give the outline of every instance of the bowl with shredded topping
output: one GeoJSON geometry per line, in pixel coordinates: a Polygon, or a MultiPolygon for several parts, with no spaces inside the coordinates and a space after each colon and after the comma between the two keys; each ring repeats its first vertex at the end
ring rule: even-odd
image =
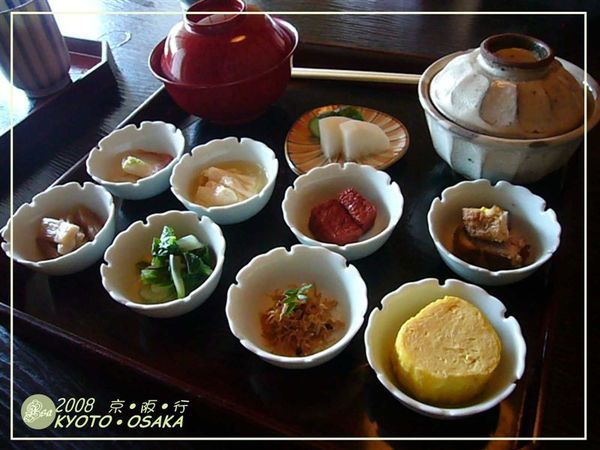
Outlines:
{"type": "Polygon", "coordinates": [[[282,247],[276,248],[251,260],[236,276],[236,281],[228,290],[226,313],[231,331],[240,341],[243,346],[269,363],[286,368],[309,368],[325,363],[340,353],[350,342],[362,325],[367,307],[367,292],[365,283],[357,269],[351,265],[340,255],[323,248],[297,245],[288,250],[282,247]]]}

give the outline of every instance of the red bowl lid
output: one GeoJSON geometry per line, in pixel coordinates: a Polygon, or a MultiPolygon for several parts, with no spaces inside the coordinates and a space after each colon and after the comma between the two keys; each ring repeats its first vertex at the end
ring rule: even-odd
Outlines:
{"type": "Polygon", "coordinates": [[[173,27],[166,38],[160,62],[162,75],[167,79],[176,83],[207,86],[231,83],[255,76],[271,69],[287,58],[295,48],[298,34],[289,32],[294,28],[279,19],[273,19],[267,14],[241,14],[248,11],[243,0],[201,0],[190,7],[184,16],[184,20],[173,27]]]}

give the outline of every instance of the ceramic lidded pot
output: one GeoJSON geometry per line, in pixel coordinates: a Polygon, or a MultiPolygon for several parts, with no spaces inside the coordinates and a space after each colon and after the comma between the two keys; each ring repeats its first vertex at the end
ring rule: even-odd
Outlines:
{"type": "Polygon", "coordinates": [[[248,9],[242,0],[202,0],[192,5],[185,14],[184,20],[173,27],[166,38],[152,52],[149,63],[153,74],[163,82],[176,103],[186,111],[215,122],[228,124],[246,122],[258,117],[281,95],[289,79],[291,71],[291,58],[299,38],[294,27],[281,19],[273,18],[266,14],[244,14],[248,9]]]}
{"type": "Polygon", "coordinates": [[[455,170],[468,178],[486,178],[496,181],[501,179],[524,183],[535,181],[565,164],[581,142],[584,131],[584,100],[588,101],[588,130],[600,120],[600,107],[597,82],[587,76],[587,87],[584,83],[584,72],[575,65],[555,57],[551,48],[539,39],[517,34],[503,34],[489,37],[475,50],[449,55],[435,62],[423,74],[419,87],[419,97],[425,111],[434,146],[439,155],[455,170]]]}

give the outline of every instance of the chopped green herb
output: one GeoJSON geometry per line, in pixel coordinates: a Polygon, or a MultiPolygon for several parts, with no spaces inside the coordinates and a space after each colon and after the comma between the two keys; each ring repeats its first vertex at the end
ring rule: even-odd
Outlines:
{"type": "Polygon", "coordinates": [[[286,290],[284,293],[284,300],[283,298],[284,307],[282,313],[287,316],[291,315],[301,302],[305,302],[309,297],[305,294],[312,288],[312,284],[302,284],[299,288],[286,290]]]}

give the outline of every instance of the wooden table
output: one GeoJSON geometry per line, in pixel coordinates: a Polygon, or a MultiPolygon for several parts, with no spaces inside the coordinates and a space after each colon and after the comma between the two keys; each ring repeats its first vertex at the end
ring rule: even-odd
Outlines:
{"type": "MultiPolygon", "coordinates": [[[[440,16],[391,15],[381,16],[359,15],[355,16],[288,16],[288,20],[296,25],[304,42],[361,47],[375,51],[392,51],[409,54],[405,71],[419,72],[432,60],[453,51],[476,46],[486,36],[499,32],[513,31],[531,34],[549,42],[558,55],[583,66],[583,29],[581,16],[531,16],[521,15],[487,16],[462,15],[440,16]]],[[[28,165],[26,170],[20,170],[16,188],[15,205],[21,204],[46,187],[80,158],[102,137],[107,134],[129,113],[160,86],[147,69],[146,61],[149,51],[180,17],[174,16],[68,16],[58,16],[63,34],[93,39],[104,38],[110,43],[119,69],[119,99],[92,113],[85,112],[85,105],[73,105],[74,113],[85,115],[79,128],[65,126],[63,143],[50,158],[28,165]]],[[[71,359],[68,353],[48,350],[55,347],[16,336],[14,351],[15,411],[19,410],[23,400],[32,393],[45,393],[53,398],[95,396],[98,400],[107,402],[120,395],[132,400],[144,400],[150,395],[170,401],[178,395],[161,385],[141,383],[126,372],[118,371],[102,362],[86,360],[81,354],[71,359]]],[[[561,330],[552,344],[545,415],[539,432],[543,436],[581,436],[584,430],[582,404],[583,390],[580,384],[583,370],[583,298],[566,298],[557,312],[561,330]]],[[[202,404],[193,404],[182,435],[232,435],[243,436],[254,435],[253,430],[243,423],[228,422],[206,410],[202,404]]],[[[112,11],[175,11],[180,7],[177,1],[130,1],[124,0],[65,2],[52,1],[55,12],[70,8],[112,11]]],[[[265,10],[369,11],[370,5],[360,1],[331,1],[324,4],[311,0],[292,2],[263,0],[255,2],[265,10]]],[[[5,434],[8,426],[8,322],[0,325],[0,364],[3,370],[1,431],[5,434]]],[[[561,8],[562,3],[504,2],[501,10],[521,9],[526,10],[561,8]]],[[[582,258],[582,230],[565,230],[566,238],[578,244],[562,258],[582,258]]],[[[493,2],[455,1],[447,7],[456,10],[483,10],[493,2]]],[[[584,152],[578,152],[565,174],[582,179],[584,152]]],[[[590,208],[588,240],[593,243],[598,236],[598,208],[590,208]]],[[[597,10],[589,16],[590,43],[597,39],[600,22],[597,10]]],[[[588,72],[600,80],[600,61],[589,52],[588,72]]],[[[440,10],[436,2],[413,2],[403,9],[440,10]]],[[[579,215],[581,208],[566,209],[561,212],[567,223],[581,223],[581,218],[570,215],[571,210],[579,215]]],[[[383,0],[374,6],[379,10],[401,10],[403,5],[383,0]]],[[[15,436],[31,435],[30,430],[21,423],[18,413],[15,417],[15,436]]],[[[588,198],[596,198],[600,184],[594,177],[590,177],[588,198]]],[[[599,374],[597,358],[591,357],[588,373],[592,380],[599,374]]],[[[400,443],[356,443],[357,447],[399,447],[400,443]]],[[[594,325],[598,314],[595,304],[590,304],[588,323],[594,325]]],[[[598,167],[598,153],[591,151],[587,160],[590,168],[598,167]]],[[[1,193],[2,215],[6,215],[8,193],[4,189],[1,193]]],[[[591,326],[589,346],[598,343],[598,333],[591,326]]],[[[590,137],[590,150],[599,144],[597,129],[590,137]]],[[[590,247],[588,257],[591,262],[598,256],[597,247],[590,247]]],[[[137,443],[119,442],[115,448],[135,448],[137,443]]],[[[438,444],[439,447],[463,448],[460,443],[438,444]]],[[[599,397],[592,391],[589,401],[591,407],[599,397]]],[[[335,59],[335,48],[329,61],[324,58],[323,67],[335,59]]],[[[591,437],[598,437],[591,422],[589,430],[591,437]]],[[[8,286],[3,286],[3,298],[7,298],[8,286]]],[[[478,443],[469,447],[482,448],[486,444],[478,443]]],[[[592,279],[590,293],[598,282],[592,279]]],[[[582,284],[582,276],[572,282],[582,284]]],[[[66,448],[56,442],[54,448],[66,448]]],[[[432,448],[424,444],[414,445],[424,448],[432,448]]]]}

